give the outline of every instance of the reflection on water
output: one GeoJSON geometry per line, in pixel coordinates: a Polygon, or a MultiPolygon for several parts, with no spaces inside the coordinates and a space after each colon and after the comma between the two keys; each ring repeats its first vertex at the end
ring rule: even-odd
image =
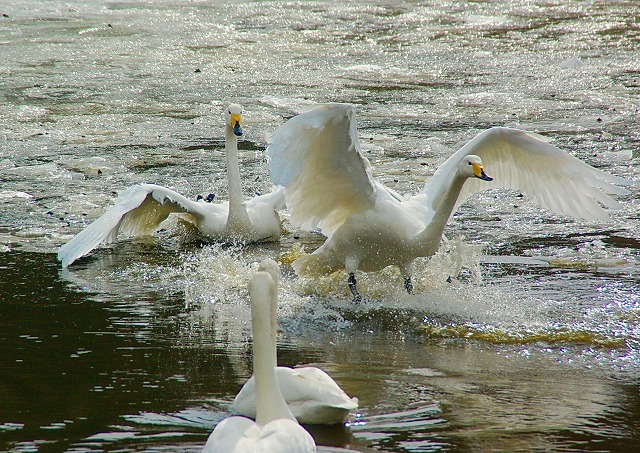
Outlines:
{"type": "MultiPolygon", "coordinates": [[[[3,294],[1,346],[2,352],[0,415],[0,438],[9,450],[24,451],[50,444],[54,450],[148,449],[198,451],[211,429],[225,416],[234,395],[251,373],[250,326],[244,282],[254,269],[260,249],[243,251],[215,246],[188,253],[186,266],[157,247],[129,242],[120,259],[107,252],[71,271],[61,272],[52,255],[13,252],[1,254],[0,288],[3,294]],[[226,268],[227,286],[201,291],[226,268]],[[207,273],[196,273],[194,263],[209,264],[207,273]]],[[[303,295],[304,286],[285,271],[280,308],[279,361],[286,366],[311,363],[325,368],[348,393],[360,398],[360,413],[352,414],[348,428],[309,427],[320,444],[366,451],[369,447],[391,451],[555,450],[580,451],[593,445],[605,450],[629,448],[637,441],[638,373],[637,353],[624,344],[602,344],[572,331],[572,323],[563,324],[567,336],[533,334],[526,338],[480,335],[465,322],[462,308],[456,318],[439,309],[438,299],[448,291],[416,296],[434,304],[418,310],[413,304],[375,307],[372,300],[353,310],[345,309],[345,301],[303,295]]],[[[486,287],[470,281],[465,290],[486,287]]],[[[460,297],[455,288],[449,297],[460,297]]]]}

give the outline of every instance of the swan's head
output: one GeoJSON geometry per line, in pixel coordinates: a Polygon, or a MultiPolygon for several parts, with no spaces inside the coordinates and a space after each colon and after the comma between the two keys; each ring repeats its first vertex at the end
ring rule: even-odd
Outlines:
{"type": "Polygon", "coordinates": [[[235,136],[242,136],[243,132],[241,126],[242,106],[235,104],[230,104],[225,111],[225,117],[227,126],[231,128],[235,136]]]}
{"type": "Polygon", "coordinates": [[[475,177],[481,179],[485,181],[490,181],[494,180],[484,172],[482,161],[479,156],[473,155],[468,155],[463,158],[460,164],[459,169],[459,173],[463,176],[468,178],[475,177]]]}
{"type": "Polygon", "coordinates": [[[258,270],[268,272],[272,277],[274,281],[277,285],[281,276],[281,271],[279,265],[272,259],[266,259],[260,262],[258,270]]]}

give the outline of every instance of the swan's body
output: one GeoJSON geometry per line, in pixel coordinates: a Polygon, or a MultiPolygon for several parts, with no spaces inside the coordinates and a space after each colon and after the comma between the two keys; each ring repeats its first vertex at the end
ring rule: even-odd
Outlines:
{"type": "MultiPolygon", "coordinates": [[[[350,398],[327,373],[317,367],[302,367],[298,368],[276,367],[276,375],[280,390],[290,410],[299,422],[307,424],[336,424],[345,422],[350,411],[357,409],[358,405],[358,398],[350,398]]],[[[256,395],[255,376],[252,376],[245,384],[235,398],[231,408],[236,413],[252,418],[256,418],[256,395]]],[[[274,298],[270,314],[272,338],[272,347],[275,363],[277,363],[276,345],[277,325],[277,298],[274,298]]],[[[277,285],[280,275],[280,269],[274,260],[265,260],[260,264],[260,269],[269,272],[277,285]]]]}
{"type": "MultiPolygon", "coordinates": [[[[350,412],[358,408],[358,399],[350,398],[326,372],[316,367],[309,367],[291,368],[277,366],[276,375],[281,392],[289,408],[298,421],[305,424],[340,424],[346,421],[350,412]]],[[[255,378],[253,375],[245,384],[236,397],[231,409],[238,414],[253,418],[256,416],[255,397],[255,378]]]]}
{"type": "Polygon", "coordinates": [[[232,416],[219,423],[209,437],[204,449],[205,453],[259,452],[280,453],[303,453],[316,451],[315,443],[312,437],[304,428],[300,426],[288,408],[279,390],[275,370],[275,363],[272,348],[272,337],[270,315],[273,299],[277,297],[277,286],[269,272],[259,271],[252,278],[249,285],[249,291],[251,300],[254,373],[256,381],[257,413],[255,422],[244,417],[232,416]]]}
{"type": "Polygon", "coordinates": [[[90,252],[102,242],[115,242],[119,233],[135,236],[150,234],[172,213],[177,213],[193,225],[205,236],[213,240],[224,241],[255,242],[279,237],[281,228],[277,210],[284,206],[284,189],[280,188],[268,194],[256,197],[246,202],[243,198],[238,163],[237,136],[242,135],[241,125],[241,108],[237,105],[230,105],[226,111],[225,146],[228,180],[229,201],[217,204],[191,200],[172,190],[153,184],[139,184],[132,187],[119,197],[115,205],[85,229],[60,248],[58,256],[64,268],[90,252]]]}
{"type": "Polygon", "coordinates": [[[403,198],[372,177],[370,163],[361,154],[357,135],[354,106],[346,104],[320,105],[289,120],[271,135],[267,151],[273,183],[285,186],[287,203],[293,224],[305,229],[320,228],[329,239],[314,252],[295,261],[293,267],[299,275],[314,275],[345,269],[349,275],[349,285],[356,301],[360,298],[355,285],[355,270],[376,271],[390,265],[399,266],[404,276],[407,289],[411,293],[411,265],[415,258],[432,256],[438,249],[445,225],[454,209],[473,193],[490,187],[505,187],[520,190],[544,207],[557,213],[593,220],[606,220],[609,216],[600,204],[616,210],[620,205],[607,194],[625,194],[629,192],[614,184],[630,184],[626,180],[595,169],[543,140],[541,136],[510,128],[492,128],[480,134],[441,165],[423,190],[410,198],[403,198]],[[495,178],[493,182],[481,181],[477,173],[465,173],[466,161],[470,155],[479,156],[495,178]]]}

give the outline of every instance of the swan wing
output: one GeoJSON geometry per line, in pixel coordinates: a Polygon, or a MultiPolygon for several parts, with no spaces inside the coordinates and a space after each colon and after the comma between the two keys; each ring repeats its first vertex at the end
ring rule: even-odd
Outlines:
{"type": "Polygon", "coordinates": [[[305,229],[321,228],[325,235],[330,236],[351,214],[373,208],[376,198],[376,189],[371,173],[370,163],[361,153],[356,128],[356,114],[353,105],[335,103],[318,105],[290,119],[277,129],[269,138],[267,152],[272,180],[276,184],[284,186],[286,190],[286,202],[291,214],[291,223],[305,229]]]}
{"type": "Polygon", "coordinates": [[[257,196],[251,199],[246,202],[247,208],[257,205],[265,204],[271,206],[275,210],[280,210],[286,208],[285,197],[285,188],[281,186],[275,189],[271,192],[267,194],[257,196]]]}
{"type": "Polygon", "coordinates": [[[252,375],[245,383],[235,397],[230,408],[233,413],[252,418],[256,418],[256,410],[255,377],[252,375]]]}
{"type": "Polygon", "coordinates": [[[299,421],[312,424],[339,424],[345,422],[350,412],[358,408],[358,398],[350,398],[327,373],[316,367],[291,368],[277,367],[277,372],[279,383],[290,410],[299,421]]]}
{"type": "Polygon", "coordinates": [[[350,398],[328,374],[322,370],[316,367],[309,367],[293,368],[279,367],[276,369],[279,382],[286,400],[290,403],[298,401],[315,401],[323,405],[352,410],[358,408],[358,402],[357,398],[350,398]]]}
{"type": "Polygon", "coordinates": [[[188,199],[178,193],[164,187],[152,184],[138,184],[129,189],[119,197],[115,205],[59,249],[58,258],[64,267],[68,266],[81,257],[87,254],[100,244],[114,242],[119,232],[133,236],[137,236],[152,233],[172,212],[187,213],[197,218],[207,214],[200,203],[188,199]]]}
{"type": "MultiPolygon", "coordinates": [[[[276,367],[276,374],[281,392],[288,406],[297,420],[304,423],[327,424],[341,423],[347,418],[349,411],[357,409],[358,405],[358,399],[349,397],[328,374],[316,367],[291,368],[285,367],[276,367]]],[[[233,401],[231,408],[233,412],[245,416],[255,418],[256,411],[255,378],[253,375],[244,385],[233,401]]]]}
{"type": "Polygon", "coordinates": [[[592,167],[566,152],[549,143],[545,138],[537,134],[511,128],[495,127],[481,133],[454,154],[438,168],[424,190],[433,204],[431,208],[436,209],[457,169],[463,157],[470,154],[478,155],[482,160],[488,174],[494,178],[491,183],[472,178],[465,183],[457,201],[456,207],[460,205],[472,194],[489,188],[502,187],[518,190],[534,200],[540,205],[558,214],[579,217],[589,220],[606,220],[610,218],[604,208],[619,209],[620,204],[609,195],[623,195],[630,192],[617,185],[628,185],[632,182],[592,167]]]}

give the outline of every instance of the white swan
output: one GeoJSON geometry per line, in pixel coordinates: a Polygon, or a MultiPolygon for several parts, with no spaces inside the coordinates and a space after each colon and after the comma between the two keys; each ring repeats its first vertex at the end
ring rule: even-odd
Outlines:
{"type": "MultiPolygon", "coordinates": [[[[311,424],[339,424],[345,422],[350,412],[358,408],[358,398],[350,398],[327,373],[317,367],[308,367],[292,368],[279,366],[275,369],[280,390],[289,408],[300,423],[311,424]]],[[[252,418],[256,418],[256,397],[255,378],[253,375],[245,384],[235,398],[231,408],[236,413],[252,418]]],[[[275,363],[277,363],[276,347],[277,325],[277,295],[272,301],[270,316],[272,337],[272,350],[275,363]]],[[[263,260],[260,265],[259,270],[269,272],[277,286],[280,276],[280,269],[274,260],[263,260]]]]}
{"type": "Polygon", "coordinates": [[[295,261],[293,267],[299,275],[310,275],[347,269],[349,286],[356,302],[361,298],[356,287],[355,270],[376,271],[390,265],[400,266],[408,293],[412,291],[410,266],[416,257],[430,257],[437,251],[445,225],[456,206],[463,202],[473,193],[489,187],[505,187],[519,190],[536,201],[542,206],[559,214],[576,216],[592,220],[605,220],[609,217],[601,205],[616,210],[620,205],[607,194],[625,194],[629,192],[615,185],[631,182],[596,169],[548,143],[539,135],[508,128],[492,128],[480,134],[441,165],[423,190],[414,196],[405,199],[372,177],[370,163],[361,153],[357,135],[355,107],[347,104],[323,104],[290,119],[271,135],[267,149],[272,182],[286,187],[286,200],[293,224],[306,229],[319,228],[329,239],[314,252],[295,261]],[[483,175],[480,157],[496,179],[491,183],[483,175]]]}
{"type": "Polygon", "coordinates": [[[233,416],[225,419],[219,423],[209,437],[203,451],[207,453],[253,452],[292,453],[316,452],[315,440],[297,421],[287,406],[279,389],[276,376],[274,356],[272,348],[272,335],[270,321],[272,300],[277,297],[277,287],[270,273],[259,270],[252,278],[249,284],[249,292],[251,301],[254,374],[256,381],[257,411],[256,422],[241,416],[233,416]]]}
{"type": "Polygon", "coordinates": [[[256,197],[246,202],[243,198],[238,160],[237,137],[242,135],[241,122],[242,108],[238,105],[232,104],[225,111],[226,126],[225,131],[225,147],[228,183],[229,201],[218,204],[209,203],[202,200],[193,201],[170,189],[152,184],[137,184],[120,196],[115,205],[59,249],[58,256],[64,268],[90,252],[102,242],[115,242],[119,232],[132,236],[150,234],[172,213],[176,213],[196,227],[204,235],[211,239],[223,241],[254,242],[279,237],[281,230],[280,219],[276,210],[284,207],[284,189],[279,188],[268,194],[256,197]]]}

